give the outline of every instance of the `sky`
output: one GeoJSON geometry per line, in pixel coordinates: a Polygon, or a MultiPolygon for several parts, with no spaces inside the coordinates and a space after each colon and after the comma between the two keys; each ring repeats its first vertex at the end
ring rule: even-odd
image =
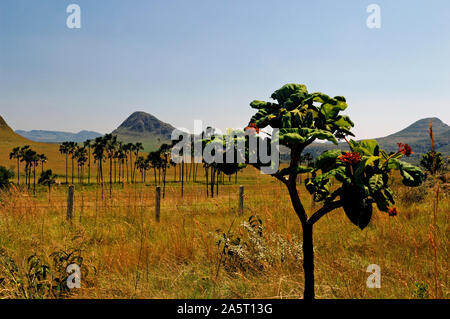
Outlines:
{"type": "Polygon", "coordinates": [[[345,112],[355,123],[354,131],[358,138],[378,137],[393,133],[422,118],[437,117],[450,125],[450,0],[421,1],[403,0],[390,1],[372,0],[325,1],[276,0],[135,0],[131,1],[111,0],[0,0],[0,115],[15,129],[36,129],[69,131],[92,130],[104,133],[111,132],[134,111],[145,111],[176,127],[192,129],[194,120],[222,129],[244,127],[255,112],[248,105],[254,99],[269,100],[271,93],[286,83],[301,83],[307,85],[309,91],[345,96],[349,105],[345,112]],[[81,29],[69,29],[66,24],[68,5],[73,3],[81,7],[81,29]],[[368,17],[367,6],[374,3],[380,6],[381,28],[368,28],[366,21],[368,17]]]}

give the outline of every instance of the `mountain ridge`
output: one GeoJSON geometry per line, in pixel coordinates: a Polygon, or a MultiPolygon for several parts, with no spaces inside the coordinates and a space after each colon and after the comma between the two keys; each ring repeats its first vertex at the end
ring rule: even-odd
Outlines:
{"type": "Polygon", "coordinates": [[[88,139],[96,139],[94,138],[104,135],[95,131],[81,130],[80,132],[76,133],[62,131],[40,130],[32,130],[28,131],[22,130],[17,130],[14,132],[35,142],[54,143],[60,143],[68,141],[78,142],[82,142],[88,139]]]}
{"type": "Polygon", "coordinates": [[[141,111],[134,112],[122,122],[120,126],[111,133],[117,136],[119,141],[126,142],[126,143],[131,142],[133,143],[138,142],[142,143],[145,151],[151,151],[157,149],[162,143],[171,143],[171,133],[176,128],[167,123],[160,120],[151,114],[141,111]]]}

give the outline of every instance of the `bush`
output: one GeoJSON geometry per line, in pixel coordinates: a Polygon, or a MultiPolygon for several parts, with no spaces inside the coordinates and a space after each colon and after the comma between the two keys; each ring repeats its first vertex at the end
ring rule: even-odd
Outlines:
{"type": "Polygon", "coordinates": [[[250,216],[249,220],[244,222],[240,225],[240,232],[244,235],[242,238],[231,234],[222,234],[217,241],[217,245],[221,254],[220,261],[226,271],[230,272],[243,271],[257,272],[265,269],[269,266],[279,263],[289,263],[296,266],[300,265],[299,261],[301,260],[302,250],[301,243],[294,239],[289,241],[278,234],[270,234],[270,237],[263,234],[262,220],[254,216],[250,216]]]}
{"type": "MultiPolygon", "coordinates": [[[[0,298],[19,298],[30,299],[53,298],[64,298],[69,296],[70,290],[67,285],[67,281],[69,274],[65,271],[69,265],[74,263],[82,267],[83,258],[79,255],[79,251],[66,252],[64,251],[56,251],[45,257],[39,256],[34,254],[28,257],[25,265],[22,266],[7,254],[6,249],[0,248],[0,298]],[[51,262],[46,261],[50,258],[51,262]]],[[[81,276],[87,276],[86,272],[81,276]]],[[[87,268],[83,267],[84,271],[87,268]]]]}
{"type": "Polygon", "coordinates": [[[422,186],[411,188],[410,187],[407,191],[400,195],[400,200],[405,204],[410,205],[414,203],[419,203],[423,202],[428,194],[429,190],[430,189],[425,186],[427,185],[422,185],[422,186]]]}
{"type": "Polygon", "coordinates": [[[414,298],[421,299],[428,299],[429,297],[428,288],[430,287],[424,282],[415,282],[415,290],[413,293],[414,298]]]}
{"type": "Polygon", "coordinates": [[[0,166],[0,189],[7,188],[10,186],[10,179],[14,177],[14,173],[13,171],[2,166],[0,166]]]}

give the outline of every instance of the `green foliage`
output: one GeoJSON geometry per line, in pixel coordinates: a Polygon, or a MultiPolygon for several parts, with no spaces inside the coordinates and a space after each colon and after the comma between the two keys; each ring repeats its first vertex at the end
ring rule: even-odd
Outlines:
{"type": "Polygon", "coordinates": [[[7,253],[4,249],[0,249],[0,297],[5,296],[29,299],[54,298],[63,298],[69,294],[70,290],[67,286],[67,279],[69,275],[66,271],[67,267],[71,264],[76,264],[81,267],[83,259],[77,251],[68,252],[62,251],[56,251],[49,255],[52,262],[49,262],[42,257],[35,254],[28,256],[25,267],[20,267],[7,253]]]}
{"type": "Polygon", "coordinates": [[[359,142],[350,140],[349,144],[352,152],[348,154],[339,150],[333,150],[325,152],[316,160],[315,167],[316,176],[305,180],[307,188],[317,201],[333,201],[338,195],[343,202],[343,207],[346,214],[351,221],[362,229],[366,227],[370,221],[372,214],[372,206],[374,202],[379,210],[388,212],[391,205],[395,203],[393,194],[389,186],[389,176],[392,170],[396,169],[400,170],[403,184],[407,186],[417,186],[421,184],[424,176],[423,172],[416,166],[400,160],[401,154],[394,154],[387,156],[379,147],[375,140],[367,140],[359,142]],[[343,184],[331,193],[330,186],[333,177],[343,184]]]}
{"type": "Polygon", "coordinates": [[[349,130],[354,126],[353,122],[346,116],[338,114],[347,108],[345,98],[338,96],[333,98],[319,92],[315,93],[308,93],[305,85],[299,84],[288,84],[273,93],[271,97],[279,103],[264,102],[256,100],[250,103],[251,107],[259,111],[250,119],[250,123],[254,124],[259,128],[264,128],[269,126],[280,129],[279,134],[279,140],[280,144],[291,148],[300,147],[304,144],[309,144],[316,139],[329,141],[337,145],[336,137],[341,134],[352,135],[349,130]]]}
{"type": "Polygon", "coordinates": [[[50,169],[42,172],[39,178],[38,183],[39,184],[44,185],[48,187],[52,187],[50,186],[56,183],[56,181],[57,175],[53,174],[52,170],[50,169]]]}
{"type": "Polygon", "coordinates": [[[13,171],[2,166],[0,166],[0,189],[7,188],[10,186],[10,179],[14,177],[14,173],[13,171]]]}
{"type": "MultiPolygon", "coordinates": [[[[408,153],[401,150],[391,155],[380,149],[377,140],[366,140],[358,142],[353,140],[347,141],[346,136],[353,135],[350,130],[355,125],[348,116],[339,114],[348,107],[345,98],[341,96],[332,97],[319,92],[309,94],[304,84],[288,84],[274,92],[271,96],[277,103],[258,101],[251,102],[251,107],[257,109],[257,113],[250,119],[249,126],[255,126],[260,129],[270,126],[274,128],[279,128],[279,143],[291,149],[291,164],[287,167],[272,175],[287,183],[285,176],[289,174],[289,181],[296,180],[296,175],[311,171],[311,177],[305,179],[305,185],[315,201],[322,202],[324,210],[342,206],[350,221],[362,229],[366,227],[370,221],[374,203],[379,210],[395,215],[398,211],[390,206],[395,203],[393,193],[389,187],[389,178],[391,171],[396,169],[400,171],[404,185],[412,187],[421,185],[424,175],[418,167],[400,160],[403,155],[408,153]],[[312,169],[300,165],[303,150],[315,140],[322,140],[338,144],[338,139],[345,139],[349,145],[352,152],[343,152],[339,150],[326,151],[318,157],[312,169]],[[339,181],[337,187],[331,184],[333,180],[339,181]]],[[[291,182],[289,183],[291,198],[295,193],[291,182]]],[[[274,143],[278,137],[274,136],[274,143]]]]}
{"type": "Polygon", "coordinates": [[[416,289],[415,290],[413,293],[414,298],[421,299],[427,299],[429,298],[429,294],[428,291],[429,287],[428,284],[422,281],[423,282],[415,282],[414,284],[416,289]]]}
{"type": "Polygon", "coordinates": [[[438,152],[434,153],[434,160],[433,159],[433,153],[434,152],[430,151],[421,156],[420,163],[420,164],[428,173],[433,174],[435,173],[433,172],[439,172],[443,170],[445,167],[445,162],[443,158],[442,153],[438,152]],[[434,171],[433,170],[433,164],[434,166],[434,171]]]}

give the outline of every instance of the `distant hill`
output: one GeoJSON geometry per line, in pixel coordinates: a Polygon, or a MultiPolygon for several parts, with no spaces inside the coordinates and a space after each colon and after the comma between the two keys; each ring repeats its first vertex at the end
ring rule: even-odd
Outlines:
{"type": "Polygon", "coordinates": [[[450,155],[450,127],[438,118],[426,118],[415,122],[406,128],[400,131],[382,138],[376,138],[382,148],[388,151],[395,151],[398,149],[397,142],[408,143],[416,154],[425,153],[432,149],[428,132],[430,120],[432,120],[433,126],[433,131],[435,139],[435,150],[444,154],[450,155]]]}
{"type": "Polygon", "coordinates": [[[4,144],[11,144],[16,143],[18,144],[31,142],[31,141],[16,133],[11,129],[4,119],[0,116],[0,141],[4,144]]]}
{"type": "MultiPolygon", "coordinates": [[[[408,159],[411,161],[418,161],[420,157],[420,154],[428,152],[431,148],[430,137],[429,139],[428,131],[430,120],[433,122],[433,129],[435,140],[435,150],[447,156],[450,156],[450,127],[438,118],[425,118],[415,122],[401,131],[395,133],[384,137],[375,138],[383,149],[390,153],[398,150],[398,146],[397,143],[407,143],[412,147],[414,154],[408,159]]],[[[340,148],[344,150],[349,148],[346,143],[340,143],[339,147],[330,143],[314,143],[304,150],[306,152],[310,152],[315,157],[319,155],[324,151],[330,149],[340,148]]]]}
{"type": "Polygon", "coordinates": [[[144,149],[146,151],[151,151],[157,149],[162,143],[171,143],[171,136],[172,132],[175,128],[171,125],[161,121],[154,116],[145,112],[134,112],[115,130],[111,133],[118,136],[118,140],[126,143],[130,142],[134,143],[139,142],[143,143],[144,149]]]}
{"type": "Polygon", "coordinates": [[[47,165],[47,167],[53,168],[55,172],[60,174],[64,172],[64,161],[62,160],[58,150],[59,148],[57,144],[51,144],[32,141],[14,132],[14,130],[8,125],[4,119],[0,115],[0,165],[16,170],[16,162],[9,159],[9,154],[14,147],[21,147],[27,145],[31,146],[32,149],[39,153],[45,154],[49,159],[47,165]]]}
{"type": "Polygon", "coordinates": [[[27,131],[21,130],[16,130],[15,132],[20,135],[33,141],[39,142],[52,143],[60,143],[68,141],[79,142],[83,142],[88,139],[96,139],[94,138],[104,135],[97,132],[89,131],[84,130],[77,133],[65,132],[58,131],[36,130],[27,131]]]}

